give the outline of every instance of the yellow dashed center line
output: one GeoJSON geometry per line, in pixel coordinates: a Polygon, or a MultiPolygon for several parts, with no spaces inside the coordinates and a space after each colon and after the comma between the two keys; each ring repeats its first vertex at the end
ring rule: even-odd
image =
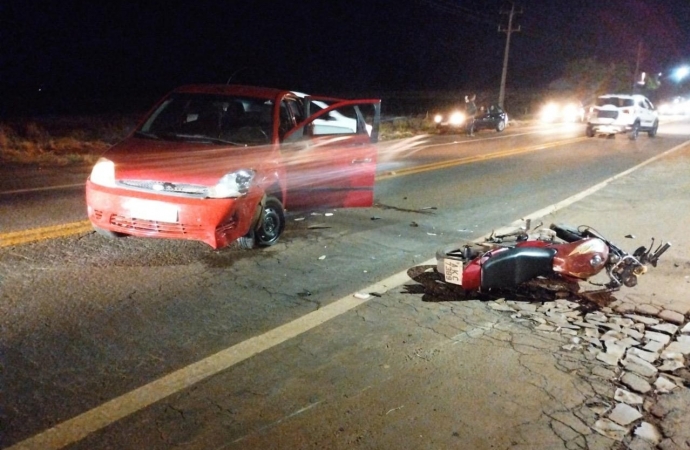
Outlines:
{"type": "Polygon", "coordinates": [[[534,146],[518,148],[505,151],[500,151],[491,153],[474,155],[456,159],[407,168],[393,171],[375,176],[377,181],[391,178],[447,168],[487,160],[528,153],[587,140],[584,136],[571,139],[545,144],[534,146]]]}
{"type": "Polygon", "coordinates": [[[82,221],[26,230],[4,233],[0,233],[0,247],[4,247],[24,244],[43,240],[52,239],[88,232],[93,230],[89,220],[82,221]]]}

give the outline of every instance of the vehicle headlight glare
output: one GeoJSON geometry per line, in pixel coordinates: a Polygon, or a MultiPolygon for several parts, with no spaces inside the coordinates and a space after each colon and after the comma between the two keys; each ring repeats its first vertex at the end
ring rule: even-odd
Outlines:
{"type": "Polygon", "coordinates": [[[90,177],[91,182],[95,184],[107,187],[115,187],[115,167],[113,161],[102,157],[98,159],[91,172],[90,177]]]}
{"type": "Polygon", "coordinates": [[[465,119],[464,115],[460,112],[453,112],[450,117],[449,120],[452,125],[459,125],[463,123],[465,119]]]}
{"type": "Polygon", "coordinates": [[[240,197],[247,194],[255,174],[254,170],[240,170],[235,172],[229,173],[223,176],[216,185],[209,188],[207,197],[211,198],[233,198],[240,197]]]}
{"type": "Polygon", "coordinates": [[[434,116],[434,122],[438,124],[439,123],[441,123],[443,118],[442,115],[438,114],[434,116]]]}
{"type": "Polygon", "coordinates": [[[547,122],[552,122],[556,120],[559,114],[559,106],[554,103],[549,103],[542,108],[540,116],[542,121],[547,122]]]}

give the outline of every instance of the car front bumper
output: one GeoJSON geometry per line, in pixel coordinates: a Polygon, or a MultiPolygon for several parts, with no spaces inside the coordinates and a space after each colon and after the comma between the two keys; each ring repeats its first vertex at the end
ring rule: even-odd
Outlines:
{"type": "Polygon", "coordinates": [[[202,241],[215,249],[226,246],[247,233],[256,217],[256,211],[262,197],[261,193],[251,193],[239,198],[215,199],[174,196],[97,185],[88,180],[86,186],[86,198],[88,217],[95,227],[119,233],[141,237],[170,238],[202,241]]]}

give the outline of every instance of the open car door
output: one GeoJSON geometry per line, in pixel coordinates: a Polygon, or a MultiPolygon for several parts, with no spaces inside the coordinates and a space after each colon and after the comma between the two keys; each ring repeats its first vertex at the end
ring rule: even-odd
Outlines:
{"type": "Polygon", "coordinates": [[[286,133],[281,150],[286,169],[286,209],[308,209],[328,207],[372,207],[376,168],[378,131],[380,120],[380,100],[339,100],[331,104],[307,97],[304,102],[304,108],[308,116],[293,129],[286,133]]]}

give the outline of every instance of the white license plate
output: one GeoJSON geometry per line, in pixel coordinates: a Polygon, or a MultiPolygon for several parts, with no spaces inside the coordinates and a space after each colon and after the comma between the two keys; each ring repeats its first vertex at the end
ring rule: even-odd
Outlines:
{"type": "Polygon", "coordinates": [[[178,221],[178,210],[177,206],[161,202],[132,199],[127,202],[125,206],[128,209],[130,217],[138,219],[174,223],[178,221]]]}
{"type": "Polygon", "coordinates": [[[463,265],[462,261],[457,260],[453,259],[444,259],[444,269],[445,281],[453,284],[462,285],[463,265]]]}

